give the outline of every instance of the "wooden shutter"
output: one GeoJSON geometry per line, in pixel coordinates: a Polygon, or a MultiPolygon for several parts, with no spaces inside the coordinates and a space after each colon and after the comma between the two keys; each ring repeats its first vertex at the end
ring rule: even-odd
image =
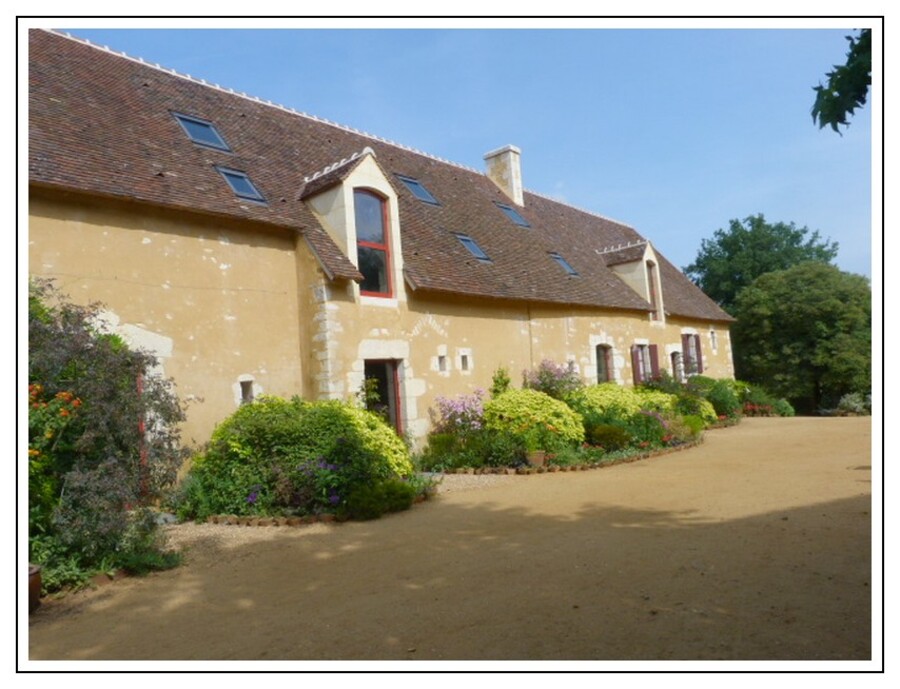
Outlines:
{"type": "Polygon", "coordinates": [[[682,365],[686,375],[690,375],[692,368],[690,350],[690,335],[682,334],[681,338],[682,348],[682,365]]]}
{"type": "Polygon", "coordinates": [[[703,362],[701,346],[701,340],[700,335],[694,335],[696,346],[696,350],[697,362],[696,360],[697,371],[698,375],[703,373],[703,362]]]}
{"type": "Polygon", "coordinates": [[[632,345],[631,350],[631,357],[633,372],[633,381],[636,386],[641,382],[640,378],[641,360],[641,356],[640,347],[637,345],[632,345]]]}
{"type": "Polygon", "coordinates": [[[650,378],[658,378],[660,373],[659,369],[658,350],[658,345],[650,344],[649,347],[649,352],[651,365],[650,378]]]}

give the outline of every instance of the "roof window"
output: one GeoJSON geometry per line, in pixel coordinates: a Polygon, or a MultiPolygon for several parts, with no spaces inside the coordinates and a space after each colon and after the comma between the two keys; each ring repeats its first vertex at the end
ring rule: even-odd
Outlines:
{"type": "Polygon", "coordinates": [[[400,175],[396,175],[413,194],[418,199],[424,202],[434,205],[440,205],[434,196],[426,189],[422,183],[415,179],[400,175]]]}
{"type": "Polygon", "coordinates": [[[491,262],[490,258],[472,238],[467,235],[460,234],[456,234],[457,239],[468,249],[470,253],[480,261],[485,262],[491,262]]]}
{"type": "Polygon", "coordinates": [[[190,139],[195,143],[217,149],[227,151],[231,150],[212,123],[201,119],[177,113],[172,113],[190,139]]]}
{"type": "Polygon", "coordinates": [[[243,172],[227,168],[216,166],[216,170],[222,175],[233,191],[235,195],[241,198],[265,203],[266,199],[253,184],[247,175],[243,172]]]}
{"type": "Polygon", "coordinates": [[[528,228],[530,225],[518,212],[518,211],[511,206],[497,202],[494,203],[500,208],[511,221],[520,226],[528,228]]]}
{"type": "Polygon", "coordinates": [[[579,276],[578,272],[559,254],[555,252],[549,252],[550,257],[556,261],[569,275],[574,276],[579,276]]]}

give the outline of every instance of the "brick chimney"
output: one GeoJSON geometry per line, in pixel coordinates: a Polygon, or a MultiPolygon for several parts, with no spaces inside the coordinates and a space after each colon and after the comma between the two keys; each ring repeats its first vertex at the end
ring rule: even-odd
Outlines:
{"type": "Polygon", "coordinates": [[[487,153],[484,157],[487,165],[487,175],[516,205],[523,206],[524,202],[520,160],[521,150],[511,144],[487,153]]]}

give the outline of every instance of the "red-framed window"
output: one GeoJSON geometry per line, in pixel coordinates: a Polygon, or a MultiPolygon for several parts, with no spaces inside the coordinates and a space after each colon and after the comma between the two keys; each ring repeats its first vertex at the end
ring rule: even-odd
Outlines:
{"type": "Polygon", "coordinates": [[[354,210],[357,239],[358,267],[364,278],[360,286],[361,295],[388,297],[394,296],[391,275],[391,256],[389,236],[388,202],[380,195],[364,189],[356,189],[354,193],[354,210]]]}

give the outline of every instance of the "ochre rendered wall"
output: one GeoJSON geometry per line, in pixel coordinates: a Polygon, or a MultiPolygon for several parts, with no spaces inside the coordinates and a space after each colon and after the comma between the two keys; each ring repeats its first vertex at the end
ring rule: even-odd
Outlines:
{"type": "Polygon", "coordinates": [[[242,229],[229,222],[141,208],[138,215],[131,205],[74,198],[63,198],[33,191],[30,202],[29,249],[30,275],[53,278],[56,286],[76,303],[102,302],[107,307],[106,321],[132,344],[150,349],[160,357],[164,375],[176,380],[178,395],[189,402],[184,438],[187,443],[205,443],[215,425],[240,406],[242,380],[249,382],[255,395],[264,393],[289,396],[303,391],[304,369],[300,333],[298,281],[306,270],[316,270],[314,265],[302,265],[296,260],[295,238],[285,231],[282,235],[257,228],[242,229]]]}
{"type": "Polygon", "coordinates": [[[728,330],[720,325],[670,318],[665,322],[651,322],[647,314],[432,295],[401,287],[393,299],[361,297],[356,283],[328,282],[302,237],[234,223],[141,208],[138,215],[134,206],[34,193],[31,200],[30,273],[50,278],[77,303],[100,301],[108,306],[107,322],[131,342],[159,354],[164,374],[175,379],[179,396],[190,402],[184,440],[205,443],[214,427],[240,405],[242,380],[251,382],[254,394],[300,395],[308,399],[353,399],[363,383],[365,360],[393,360],[398,362],[402,427],[419,445],[430,427],[429,410],[438,398],[490,388],[493,371],[503,365],[518,387],[523,370],[534,368],[545,358],[560,363],[573,361],[586,384],[596,382],[596,345],[612,346],[615,381],[632,385],[630,349],[633,344],[657,344],[661,369],[671,372],[671,352],[681,350],[681,334],[700,334],[705,373],[713,377],[733,377],[728,330]]]}

